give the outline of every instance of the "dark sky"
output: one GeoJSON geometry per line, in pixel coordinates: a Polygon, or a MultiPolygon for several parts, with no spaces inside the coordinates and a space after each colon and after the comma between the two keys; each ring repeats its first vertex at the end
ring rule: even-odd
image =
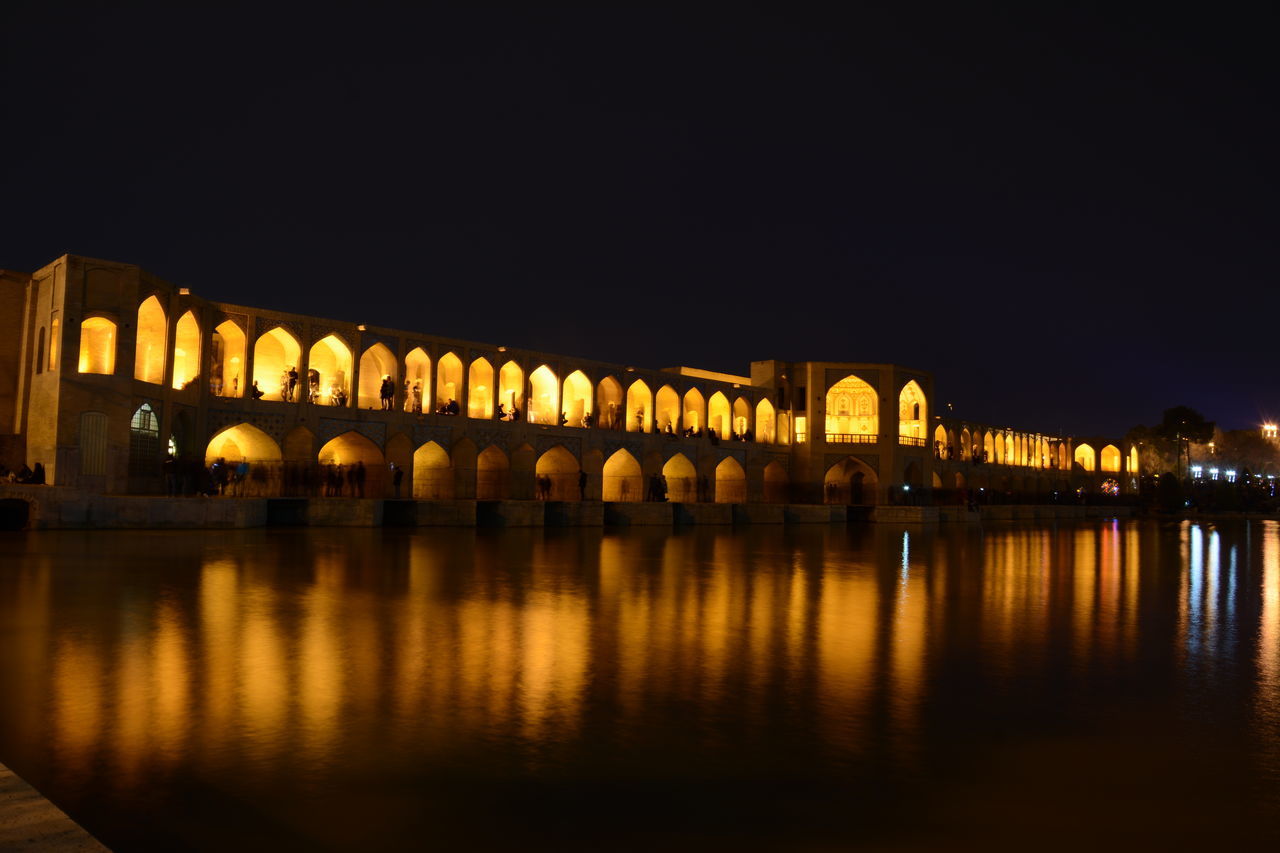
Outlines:
{"type": "Polygon", "coordinates": [[[609,3],[579,6],[464,4],[421,9],[352,5],[344,12],[275,13],[265,8],[185,4],[86,11],[52,2],[1,5],[0,267],[33,270],[66,251],[138,264],[205,297],[647,366],[684,364],[744,373],[753,358],[894,361],[934,371],[940,397],[961,415],[1029,429],[1116,433],[1183,403],[1232,428],[1280,415],[1276,362],[1276,77],[1273,22],[1262,15],[1205,4],[1148,11],[1083,7],[889,4],[891,9],[820,13],[781,3],[772,13],[716,5],[716,13],[609,3]]]}

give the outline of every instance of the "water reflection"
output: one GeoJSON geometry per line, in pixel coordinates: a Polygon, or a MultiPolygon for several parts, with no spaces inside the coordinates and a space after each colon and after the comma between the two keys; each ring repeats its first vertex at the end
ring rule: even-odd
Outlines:
{"type": "MultiPolygon", "coordinates": [[[[337,797],[377,811],[388,846],[427,819],[446,822],[469,809],[449,791],[450,780],[540,780],[575,780],[588,786],[630,780],[744,785],[769,778],[821,780],[840,789],[869,785],[861,833],[890,819],[873,811],[908,795],[934,800],[983,776],[986,757],[1004,739],[1119,725],[1120,753],[1165,732],[1174,744],[1201,731],[1249,742],[1231,768],[1275,783],[1280,753],[1280,528],[1273,521],[1230,527],[1105,522],[1072,527],[792,529],[596,532],[344,531],[28,536],[10,540],[20,557],[0,570],[0,689],[0,755],[112,842],[147,845],[159,838],[206,847],[221,837],[197,803],[170,797],[155,816],[156,792],[175,778],[208,794],[250,791],[271,822],[263,837],[379,845],[338,817],[311,807],[337,797]]],[[[711,806],[751,825],[750,798],[711,806]]],[[[1251,809],[1273,808],[1273,795],[1250,794],[1251,809]]],[[[1046,791],[1063,795],[1058,779],[1040,779],[1046,791]]],[[[814,832],[847,832],[818,818],[814,832]]]]}

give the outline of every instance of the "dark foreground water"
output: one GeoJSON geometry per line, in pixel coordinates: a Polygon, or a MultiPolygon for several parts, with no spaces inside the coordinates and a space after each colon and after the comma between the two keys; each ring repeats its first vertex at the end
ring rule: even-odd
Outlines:
{"type": "Polygon", "coordinates": [[[829,849],[854,847],[932,849],[1208,848],[1280,841],[1280,528],[1273,521],[1216,525],[1098,522],[1056,526],[691,529],[687,532],[364,530],[8,534],[0,538],[0,758],[116,850],[503,848],[829,849]]]}

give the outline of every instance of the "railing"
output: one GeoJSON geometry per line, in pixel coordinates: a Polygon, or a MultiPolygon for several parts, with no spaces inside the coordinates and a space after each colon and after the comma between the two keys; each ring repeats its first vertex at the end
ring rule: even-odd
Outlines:
{"type": "Polygon", "coordinates": [[[912,436],[899,435],[899,445],[922,447],[926,446],[926,439],[912,436]]]}
{"type": "Polygon", "coordinates": [[[834,433],[826,433],[826,442],[831,443],[876,444],[879,440],[878,434],[856,434],[834,433]]]}

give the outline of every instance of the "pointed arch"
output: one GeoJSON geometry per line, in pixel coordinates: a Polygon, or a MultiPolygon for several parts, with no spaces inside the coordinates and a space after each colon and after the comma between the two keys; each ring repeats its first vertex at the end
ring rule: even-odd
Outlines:
{"type": "Polygon", "coordinates": [[[433,441],[428,441],[417,449],[413,455],[413,465],[412,494],[415,499],[430,500],[445,500],[452,499],[454,495],[454,478],[451,459],[441,446],[433,441]]]}
{"type": "Polygon", "coordinates": [[[471,363],[468,373],[468,393],[467,412],[469,417],[479,419],[491,419],[494,414],[495,398],[494,385],[495,371],[487,358],[478,357],[471,363]]]}
{"type": "Polygon", "coordinates": [[[602,499],[607,502],[633,502],[642,500],[644,496],[644,483],[640,463],[625,449],[619,449],[608,458],[603,465],[602,484],[602,499]]]}
{"type": "Polygon", "coordinates": [[[509,492],[510,463],[505,453],[495,445],[490,445],[477,456],[476,473],[477,480],[476,495],[477,500],[504,500],[508,498],[509,492]]]}
{"type": "Polygon", "coordinates": [[[656,423],[657,430],[664,433],[677,433],[681,430],[679,394],[669,385],[665,385],[657,391],[655,413],[657,418],[656,423]]]}
{"type": "Polygon", "coordinates": [[[405,356],[405,379],[404,386],[408,388],[403,410],[418,413],[431,410],[431,360],[423,348],[417,346],[405,356]]]}
{"type": "Polygon", "coordinates": [[[1138,476],[1140,472],[1138,445],[1131,445],[1128,457],[1128,473],[1132,476],[1138,476]]]}
{"type": "Polygon", "coordinates": [[[544,492],[546,499],[558,501],[580,501],[578,477],[581,467],[576,457],[562,445],[555,445],[544,453],[537,459],[535,470],[537,477],[547,479],[550,484],[549,492],[544,492]]]}
{"type": "Polygon", "coordinates": [[[746,476],[741,464],[733,456],[727,456],[717,466],[715,470],[715,503],[744,503],[746,499],[746,476]]]}
{"type": "Polygon", "coordinates": [[[361,433],[352,430],[341,434],[325,444],[318,453],[318,460],[323,467],[333,466],[335,471],[340,470],[345,474],[342,494],[349,497],[372,498],[385,498],[386,480],[385,458],[380,447],[361,433]],[[350,472],[354,468],[357,472],[353,480],[350,472]]]}
{"type": "Polygon", "coordinates": [[[201,352],[201,331],[193,311],[189,310],[180,317],[176,325],[174,344],[172,387],[180,390],[196,380],[200,372],[201,352]]]}
{"type": "Polygon", "coordinates": [[[246,336],[242,328],[233,320],[226,320],[217,326],[212,335],[210,388],[212,395],[233,398],[243,397],[245,382],[246,336]]]}
{"type": "Polygon", "coordinates": [[[716,391],[709,397],[707,405],[707,428],[723,440],[728,440],[733,430],[732,425],[732,411],[727,397],[720,391],[716,391]]]}
{"type": "Polygon", "coordinates": [[[581,370],[575,370],[564,379],[561,409],[562,418],[567,426],[582,427],[586,425],[586,418],[593,412],[592,383],[581,370]]]}
{"type": "Polygon", "coordinates": [[[879,433],[878,400],[876,390],[860,377],[850,374],[832,385],[827,391],[825,425],[827,442],[844,443],[874,442],[879,433]]]}
{"type": "Polygon", "coordinates": [[[960,437],[958,458],[962,460],[970,460],[972,452],[972,438],[968,427],[961,429],[960,437]]]}
{"type": "Polygon", "coordinates": [[[1086,471],[1096,471],[1096,455],[1094,449],[1088,443],[1082,443],[1075,446],[1073,457],[1074,464],[1086,471]]]}
{"type": "Polygon", "coordinates": [[[648,385],[641,379],[637,379],[629,388],[627,392],[626,409],[623,415],[625,420],[625,427],[627,432],[652,432],[654,414],[653,395],[648,385]]]}
{"type": "Polygon", "coordinates": [[[529,374],[530,394],[528,406],[530,423],[542,424],[558,424],[560,411],[558,381],[556,375],[547,364],[543,364],[529,374]]]}
{"type": "Polygon", "coordinates": [[[829,504],[846,505],[871,505],[876,503],[878,480],[876,473],[864,461],[851,457],[846,457],[828,468],[824,478],[825,502],[829,504]]]}
{"type": "Polygon", "coordinates": [[[156,384],[164,382],[167,341],[167,316],[157,296],[153,295],[143,301],[138,309],[137,317],[134,379],[156,384]]]}
{"type": "Polygon", "coordinates": [[[692,387],[685,394],[683,400],[683,424],[685,429],[694,433],[698,433],[706,428],[706,402],[702,394],[696,387],[692,387]]]}
{"type": "Polygon", "coordinates": [[[359,361],[357,404],[358,408],[367,409],[381,409],[383,405],[382,391],[384,382],[389,382],[393,400],[398,378],[398,364],[394,354],[387,346],[380,342],[375,342],[362,353],[359,361]]]}
{"type": "Polygon", "coordinates": [[[601,380],[598,384],[596,389],[598,417],[594,420],[601,428],[623,430],[626,413],[623,403],[623,395],[621,383],[614,377],[610,375],[601,380]]]}
{"type": "Polygon", "coordinates": [[[214,434],[206,446],[205,461],[207,466],[220,458],[232,464],[246,459],[251,465],[278,463],[282,460],[281,449],[270,436],[258,428],[248,423],[240,423],[223,429],[214,434]]]}
{"type": "Polygon", "coordinates": [[[309,386],[318,385],[320,398],[317,402],[337,406],[347,406],[351,399],[351,381],[353,358],[351,350],[341,338],[331,333],[316,341],[309,350],[307,381],[309,386]]]}
{"type": "Polygon", "coordinates": [[[81,325],[78,372],[86,374],[104,374],[109,375],[114,373],[116,353],[116,324],[108,318],[97,316],[85,318],[81,325]]]}
{"type": "Polygon", "coordinates": [[[502,412],[505,419],[512,420],[517,418],[516,412],[522,412],[524,404],[524,376],[522,368],[513,360],[509,360],[504,364],[499,372],[499,394],[498,401],[502,408],[502,412]]]}
{"type": "Polygon", "coordinates": [[[909,380],[902,388],[899,395],[899,436],[917,438],[924,439],[927,428],[927,403],[923,390],[915,380],[909,380]]]}
{"type": "Polygon", "coordinates": [[[776,437],[775,409],[769,399],[763,397],[756,407],[756,419],[755,438],[757,442],[769,444],[775,443],[776,437]]]}
{"type": "Polygon", "coordinates": [[[662,477],[666,480],[668,501],[673,502],[688,503],[695,502],[697,497],[697,477],[696,470],[691,461],[683,453],[676,453],[666,461],[662,469],[662,477]]]}
{"type": "Polygon", "coordinates": [[[1004,435],[1004,455],[1003,460],[1005,465],[1011,465],[1016,464],[1014,440],[1011,433],[1006,432],[1004,435]]]}
{"type": "Polygon", "coordinates": [[[778,460],[773,460],[766,465],[763,471],[763,498],[766,503],[787,503],[789,498],[789,475],[785,467],[778,460]]]}
{"type": "Polygon", "coordinates": [[[1108,444],[1101,449],[1099,456],[1099,466],[1101,471],[1105,472],[1116,473],[1120,472],[1121,466],[1121,454],[1119,449],[1114,445],[1108,444]]]}
{"type": "Polygon", "coordinates": [[[450,351],[439,358],[437,365],[437,376],[435,400],[435,411],[444,414],[455,414],[454,409],[460,409],[460,400],[463,386],[462,361],[455,353],[450,351]]]}
{"type": "Polygon", "coordinates": [[[259,336],[254,346],[253,365],[253,383],[261,394],[261,398],[267,400],[285,400],[287,396],[287,381],[285,377],[290,367],[296,368],[300,362],[301,346],[291,334],[281,327],[277,326],[259,336]]]}
{"type": "Polygon", "coordinates": [[[731,431],[741,439],[745,439],[751,432],[751,416],[752,410],[748,401],[742,397],[738,397],[733,403],[733,419],[731,431]]]}
{"type": "Polygon", "coordinates": [[[933,439],[935,454],[940,458],[945,458],[945,451],[947,444],[947,433],[946,428],[940,424],[935,428],[933,439]]]}

